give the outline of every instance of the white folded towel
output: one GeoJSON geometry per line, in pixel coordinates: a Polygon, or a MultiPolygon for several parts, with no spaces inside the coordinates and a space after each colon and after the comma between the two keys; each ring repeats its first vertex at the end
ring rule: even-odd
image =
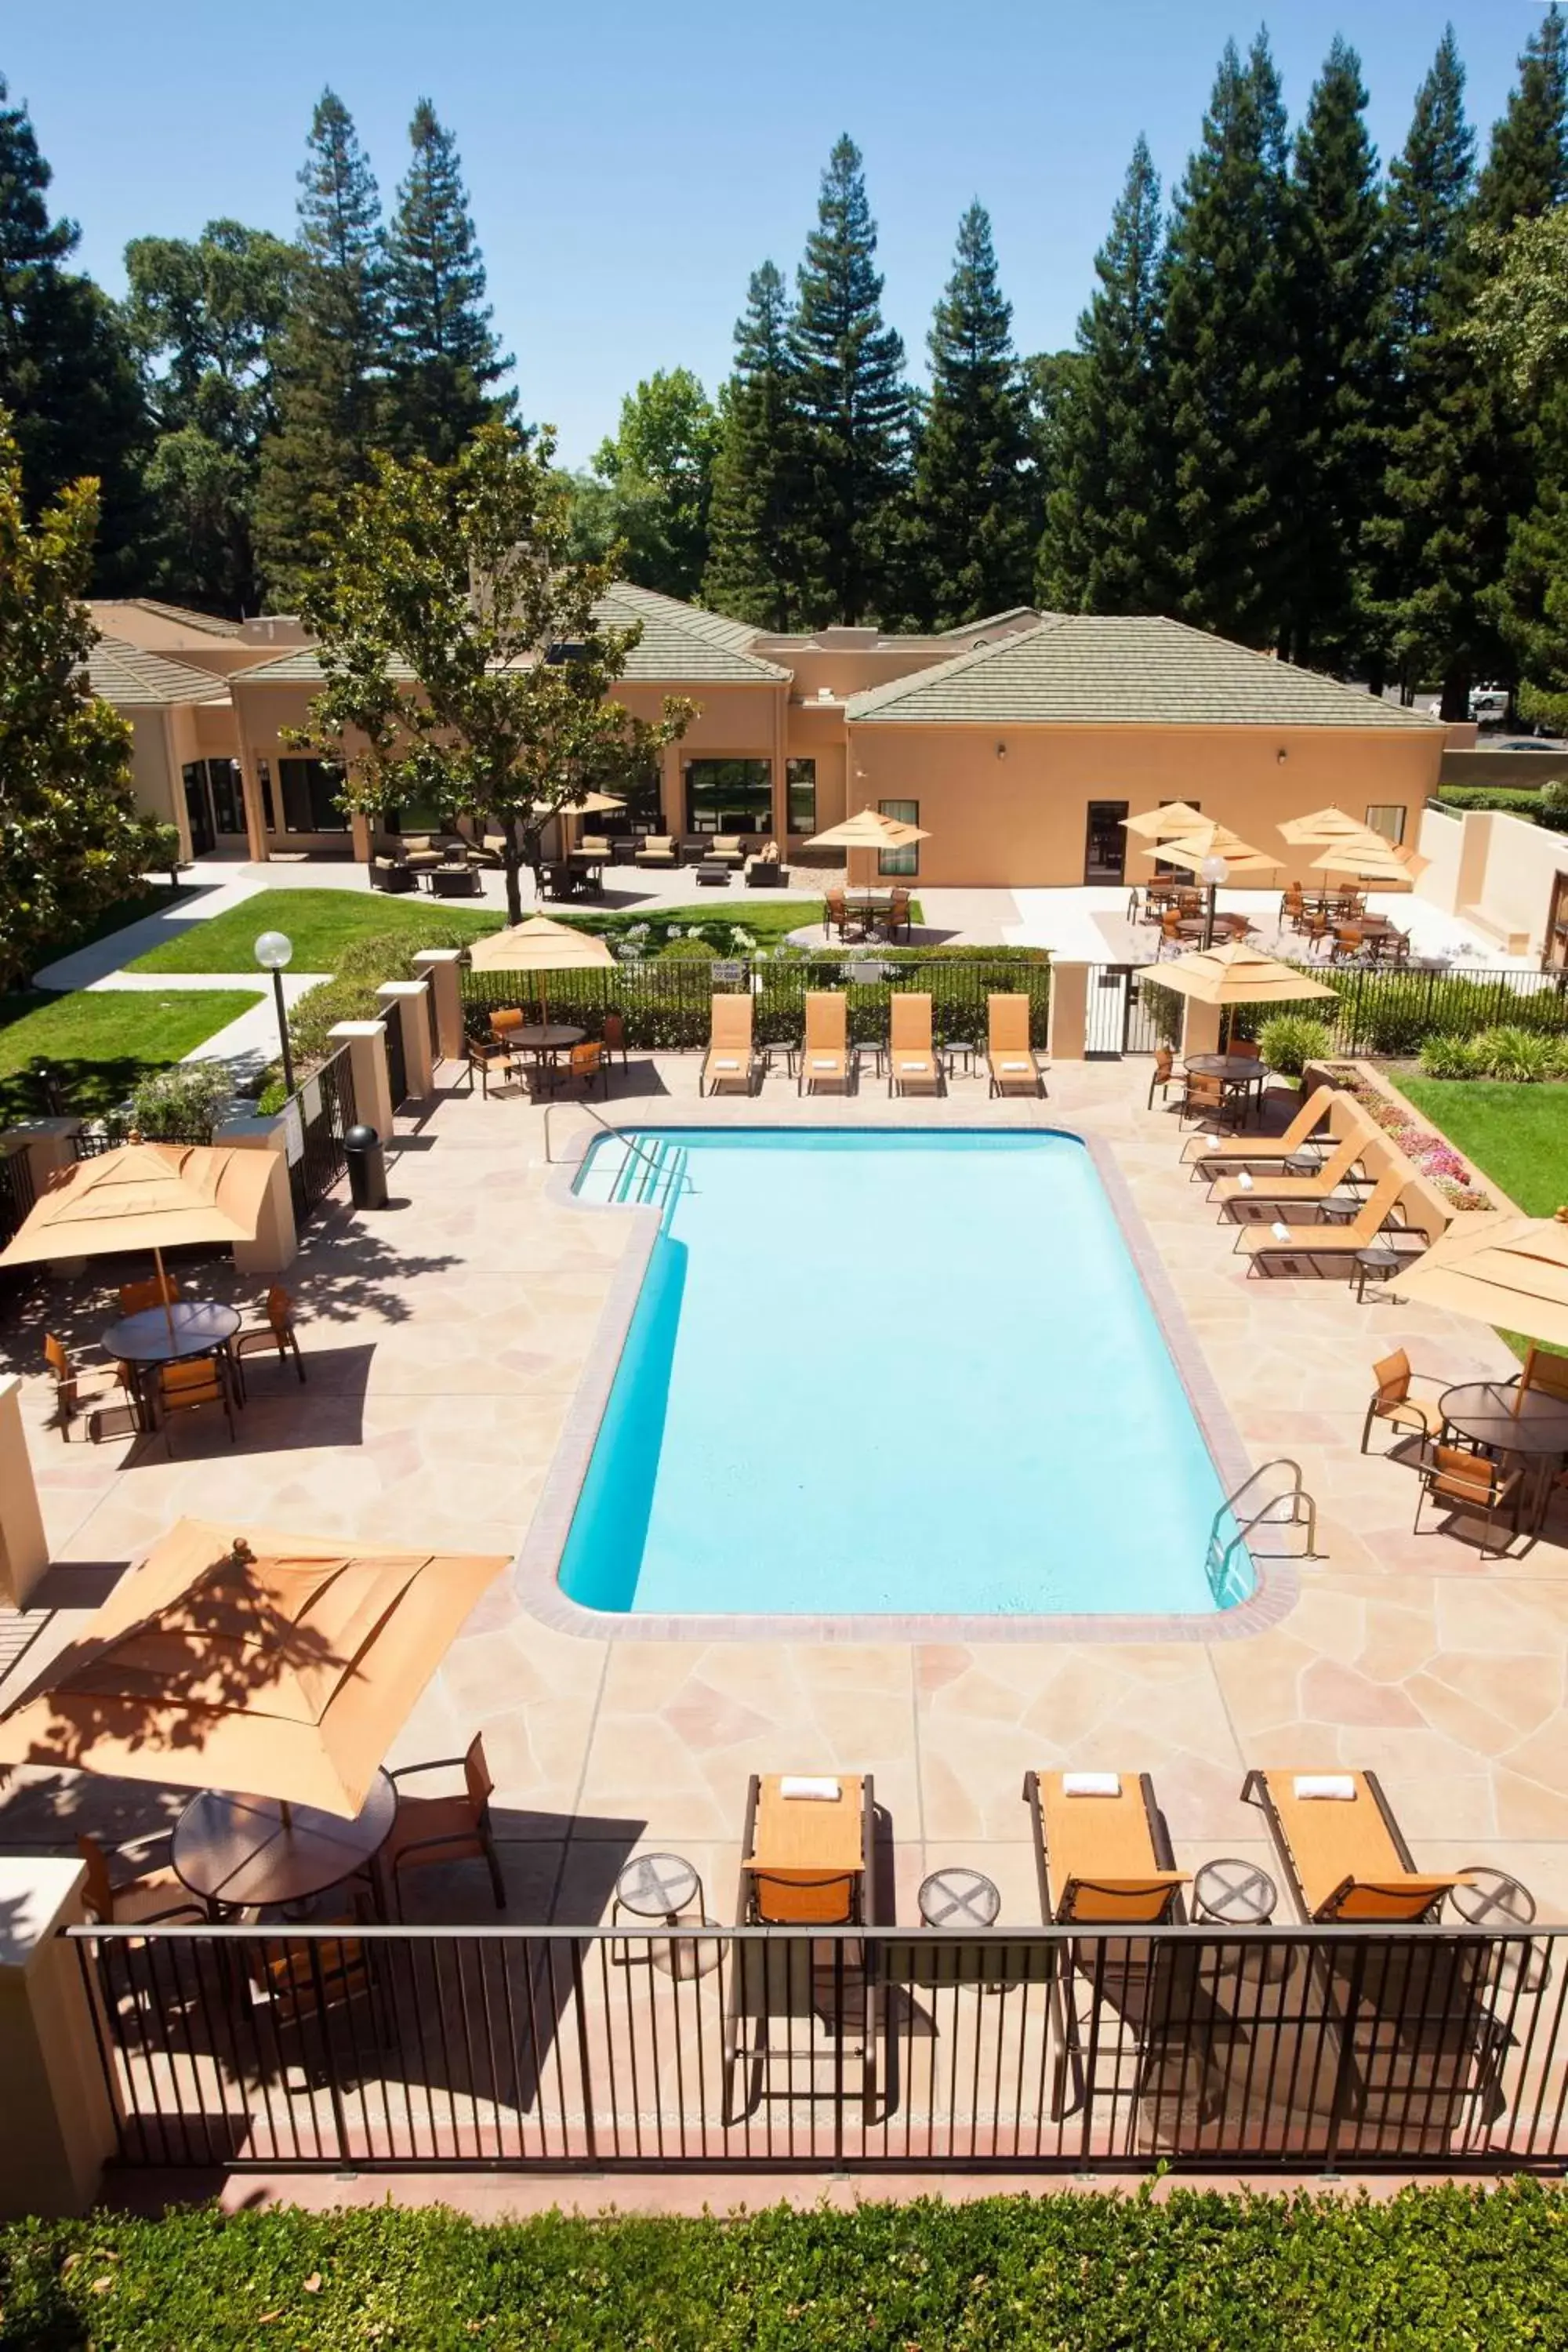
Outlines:
{"type": "Polygon", "coordinates": [[[814,1056],[812,1066],[816,1069],[828,1070],[836,1067],[838,1056],[814,1056]]]}
{"type": "Polygon", "coordinates": [[[838,1801],[842,1795],[841,1783],[836,1779],[825,1777],[795,1776],[781,1776],[780,1793],[784,1800],[816,1801],[838,1801]]]}
{"type": "Polygon", "coordinates": [[[713,1065],[714,1068],[728,1070],[741,1067],[738,1058],[713,1056],[713,1065]]]}
{"type": "Polygon", "coordinates": [[[1064,1795],[1079,1797],[1118,1798],[1121,1792],[1121,1776],[1114,1772],[1082,1770],[1064,1773],[1062,1780],[1064,1795]]]}
{"type": "Polygon", "coordinates": [[[924,1058],[901,1061],[900,1066],[900,1070],[907,1072],[921,1072],[930,1066],[929,1062],[924,1058]]]}
{"type": "Polygon", "coordinates": [[[1346,1801],[1355,1800],[1356,1790],[1353,1776],[1349,1774],[1297,1774],[1293,1780],[1294,1796],[1300,1801],[1316,1800],[1346,1801]]]}
{"type": "Polygon", "coordinates": [[[1031,1066],[1028,1062],[1021,1059],[1004,1059],[1000,1066],[1005,1072],[1026,1071],[1031,1066]]]}

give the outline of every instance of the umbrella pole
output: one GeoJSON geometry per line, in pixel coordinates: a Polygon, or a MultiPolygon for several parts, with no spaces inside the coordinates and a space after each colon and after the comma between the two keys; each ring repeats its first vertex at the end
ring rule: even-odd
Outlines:
{"type": "Polygon", "coordinates": [[[156,1275],[171,1346],[174,1344],[176,1336],[173,1320],[172,1306],[160,1248],[154,1245],[153,1253],[156,1275]]]}

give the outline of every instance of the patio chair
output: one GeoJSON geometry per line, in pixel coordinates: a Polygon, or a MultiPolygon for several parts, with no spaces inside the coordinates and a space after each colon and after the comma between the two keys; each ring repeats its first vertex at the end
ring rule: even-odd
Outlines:
{"type": "Polygon", "coordinates": [[[609,860],[612,855],[612,845],[609,838],[602,835],[584,835],[576,845],[576,854],[603,862],[609,860]]]}
{"type": "Polygon", "coordinates": [[[1279,928],[1289,928],[1298,930],[1301,929],[1308,919],[1303,889],[1298,882],[1288,886],[1282,897],[1279,910],[1279,928]]]}
{"type": "Polygon", "coordinates": [[[158,1276],[120,1286],[119,1297],[121,1314],[126,1317],[151,1310],[178,1299],[180,1293],[179,1281],[165,1272],[161,1280],[158,1276]]]}
{"type": "Polygon", "coordinates": [[[1030,1000],[1026,993],[988,993],[987,998],[987,1060],[990,1096],[996,1097],[1020,1092],[1039,1097],[1047,1093],[1043,1070],[1030,1042],[1030,1000]]]}
{"type": "Polygon", "coordinates": [[[668,835],[650,835],[643,841],[634,856],[634,864],[640,867],[673,867],[679,863],[673,837],[668,835]]]}
{"type": "Polygon", "coordinates": [[[848,1091],[850,1073],[850,1057],[847,1042],[847,1000],[844,992],[807,992],[805,998],[805,1035],[797,1068],[797,1094],[814,1090],[822,1084],[835,1084],[848,1091]]]}
{"type": "Polygon", "coordinates": [[[853,938],[859,939],[865,937],[865,924],[859,909],[849,909],[845,890],[838,888],[825,892],[823,926],[825,937],[837,936],[841,942],[853,938]]]}
{"type": "Polygon", "coordinates": [[[619,1013],[610,1012],[604,1015],[602,1023],[602,1040],[607,1057],[618,1055],[623,1071],[628,1066],[627,1051],[624,1018],[619,1013]]]}
{"type": "Polygon", "coordinates": [[[1174,1052],[1172,1047],[1163,1045],[1155,1049],[1153,1071],[1149,1085],[1146,1108],[1152,1110],[1155,1093],[1159,1091],[1163,1104],[1173,1084],[1184,1083],[1176,1075],[1174,1052]]]}
{"type": "Polygon", "coordinates": [[[401,1879],[408,1871],[476,1859],[486,1863],[497,1909],[505,1910],[508,1900],[491,1821],[490,1800],[494,1786],[485,1757],[482,1734],[476,1734],[464,1756],[394,1769],[389,1775],[397,1790],[397,1808],[392,1830],[377,1861],[391,1889],[396,1916],[403,1918],[401,1879]],[[405,1793],[405,1783],[426,1773],[461,1770],[463,1791],[429,1796],[405,1793]]]}
{"type": "Polygon", "coordinates": [[[900,932],[907,943],[911,936],[911,894],[908,887],[895,887],[891,890],[889,908],[886,919],[886,929],[889,940],[896,940],[900,932]]]}
{"type": "Polygon", "coordinates": [[[1166,1825],[1157,1805],[1151,1776],[1104,1772],[1029,1772],[1026,1773],[1022,1794],[1030,1810],[1043,1917],[1047,1924],[1154,1926],[1184,1920],[1182,1893],[1191,1874],[1176,1870],[1166,1825]]]}
{"type": "Polygon", "coordinates": [[[1533,1346],[1517,1382],[1521,1390],[1534,1390],[1568,1402],[1568,1356],[1551,1353],[1533,1346]]]}
{"type": "Polygon", "coordinates": [[[370,861],[368,871],[369,887],[373,890],[393,895],[406,894],[416,890],[416,874],[405,859],[376,856],[370,861]]]}
{"type": "Polygon", "coordinates": [[[76,1841],[84,1867],[84,1907],[88,1921],[101,1925],[148,1925],[169,1920],[205,1922],[207,1911],[178,1877],[171,1864],[141,1864],[128,1876],[114,1877],[107,1851],[96,1837],[83,1832],[76,1841]]]}
{"type": "Polygon", "coordinates": [[[279,1285],[269,1286],[265,1301],[266,1322],[241,1329],[229,1343],[231,1355],[240,1365],[239,1376],[242,1397],[244,1392],[243,1358],[248,1354],[275,1351],[281,1366],[291,1351],[299,1381],[303,1385],[306,1377],[297,1334],[293,1301],[288,1289],[279,1285]]]}
{"type": "Polygon", "coordinates": [[[1438,1444],[1418,1465],[1419,1487],[1412,1532],[1420,1532],[1421,1507],[1430,1498],[1452,1518],[1476,1517],[1489,1522],[1506,1522],[1509,1532],[1505,1542],[1489,1554],[1483,1544],[1480,1558],[1506,1558],[1509,1545],[1519,1538],[1524,1495],[1524,1469],[1505,1470],[1498,1461],[1463,1447],[1438,1444]]]}
{"type": "Polygon", "coordinates": [[[1281,1135],[1272,1139],[1236,1138],[1216,1139],[1190,1138],[1182,1157],[1199,1174],[1206,1164],[1255,1167],[1281,1162],[1297,1153],[1327,1117],[1337,1097],[1337,1090],[1326,1086],[1318,1087],[1309,1096],[1281,1135]],[[1186,1160],[1187,1151],[1194,1140],[1202,1147],[1189,1163],[1186,1160]]]}
{"type": "Polygon", "coordinates": [[[1156,950],[1156,961],[1168,946],[1180,954],[1184,943],[1181,938],[1181,925],[1185,919],[1177,908],[1170,908],[1160,916],[1160,939],[1156,950]]]}
{"type": "Polygon", "coordinates": [[[1220,1077],[1185,1071],[1183,1076],[1183,1094],[1178,1114],[1179,1127],[1191,1118],[1223,1118],[1235,1117],[1235,1105],[1220,1077]]]}
{"type": "Polygon", "coordinates": [[[942,1069],[932,1041],[932,1001],[930,993],[894,992],[889,1000],[889,1093],[905,1094],[912,1087],[943,1091],[942,1069]]]}
{"type": "MultiPolygon", "coordinates": [[[[306,2085],[321,2085],[334,2073],[328,2057],[330,2039],[322,2021],[332,2013],[363,2003],[370,2010],[374,2042],[384,2044],[393,2037],[381,2011],[373,1950],[362,1938],[352,1936],[289,1939],[281,1948],[246,1942],[247,1973],[253,2009],[258,2013],[251,2031],[258,2032],[262,2015],[279,2037],[287,2034],[300,2054],[295,2064],[306,2085]],[[309,2022],[316,2031],[300,2042],[300,2029],[309,2022]]],[[[296,2069],[286,2064],[280,2042],[277,2059],[286,2090],[296,2069]]],[[[351,2048],[357,2045],[351,2028],[351,2048]]],[[[331,1923],[352,1927],[351,1921],[331,1923]]]]}
{"type": "Polygon", "coordinates": [[[1257,1039],[1236,1036],[1231,1036],[1226,1049],[1232,1058],[1260,1059],[1260,1049],[1257,1039]]]}
{"type": "Polygon", "coordinates": [[[1331,961],[1335,963],[1355,960],[1362,955],[1365,945],[1364,933],[1353,925],[1340,923],[1334,929],[1331,961]]]}
{"type": "Polygon", "coordinates": [[[609,1090],[609,1060],[602,1041],[589,1040],[574,1045],[569,1051],[565,1069],[559,1074],[558,1083],[563,1086],[581,1084],[586,1096],[596,1078],[601,1084],[603,1097],[607,1101],[609,1090]]]}
{"type": "Polygon", "coordinates": [[[1365,1416],[1360,1451],[1368,1453],[1370,1435],[1375,1422],[1384,1421],[1399,1431],[1413,1432],[1425,1440],[1437,1441],[1446,1423],[1438,1406],[1410,1394],[1414,1379],[1436,1379],[1439,1376],[1414,1372],[1405,1349],[1398,1349],[1373,1365],[1375,1388],[1365,1416]]]}
{"type": "Polygon", "coordinates": [[[64,1441],[69,1443],[71,1422],[80,1414],[88,1420],[89,1439],[95,1442],[103,1433],[100,1425],[108,1411],[121,1409],[127,1413],[131,1427],[137,1426],[129,1368],[119,1364],[96,1365],[83,1369],[76,1366],[57,1336],[46,1333],[44,1346],[46,1362],[55,1382],[56,1418],[64,1441]]]}
{"type": "Polygon", "coordinates": [[[779,845],[776,840],[768,839],[759,850],[745,858],[742,868],[743,881],[747,887],[783,887],[788,877],[781,863],[779,845]]]}
{"type": "Polygon", "coordinates": [[[739,835],[731,836],[716,835],[706,845],[704,855],[707,861],[721,862],[731,868],[743,867],[747,856],[743,837],[739,835]]]}
{"type": "Polygon", "coordinates": [[[1210,1198],[1224,1210],[1242,1202],[1292,1203],[1321,1201],[1334,1192],[1349,1176],[1358,1163],[1367,1139],[1353,1127],[1339,1142],[1315,1172],[1310,1175],[1270,1174],[1244,1181],[1242,1174],[1220,1176],[1212,1185],[1210,1198]]]}
{"type": "Polygon", "coordinates": [[[491,1038],[511,1044],[516,1033],[525,1025],[525,1014],[522,1009],[514,1007],[493,1008],[489,1015],[489,1028],[491,1038]]]}
{"type": "Polygon", "coordinates": [[[1391,1217],[1404,1188],[1405,1180],[1397,1170],[1389,1170],[1380,1179],[1353,1221],[1341,1227],[1324,1223],[1286,1228],[1282,1238],[1267,1226],[1245,1225],[1238,1234],[1237,1250],[1258,1263],[1269,1256],[1348,1257],[1353,1263],[1356,1252],[1370,1245],[1391,1217]]]}
{"type": "Polygon", "coordinates": [[[163,1420],[168,1457],[173,1458],[172,1424],[174,1414],[218,1403],[226,1418],[231,1444],[237,1438],[232,1384],[222,1358],[215,1354],[163,1364],[157,1368],[157,1394],[159,1413],[163,1420]]]}
{"type": "Polygon", "coordinates": [[[1419,1873],[1374,1772],[1293,1772],[1274,1769],[1249,1770],[1242,1786],[1242,1801],[1261,1807],[1280,1861],[1306,1922],[1435,1923],[1445,1898],[1464,1877],[1419,1873]]]}
{"type": "Polygon", "coordinates": [[[752,1093],[761,1058],[753,1044],[754,999],[748,992],[714,995],[710,1001],[710,1039],[699,1080],[700,1096],[739,1086],[748,1096],[752,1093]]]}
{"type": "Polygon", "coordinates": [[[467,1052],[470,1093],[477,1074],[482,1091],[482,1098],[488,1099],[492,1077],[501,1084],[515,1083],[511,1049],[501,1037],[468,1039],[467,1052]]]}

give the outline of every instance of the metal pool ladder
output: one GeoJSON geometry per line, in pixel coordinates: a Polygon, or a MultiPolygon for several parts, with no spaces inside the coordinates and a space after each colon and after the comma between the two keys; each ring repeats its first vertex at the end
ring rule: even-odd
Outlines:
{"type": "Polygon", "coordinates": [[[1246,1596],[1232,1587],[1231,1573],[1234,1556],[1260,1525],[1306,1528],[1303,1559],[1316,1558],[1317,1511],[1314,1500],[1305,1488],[1300,1465],[1289,1457],[1276,1457],[1254,1469],[1220,1505],[1211,1524],[1205,1564],[1206,1576],[1216,1602],[1223,1607],[1246,1596]],[[1289,1471],[1291,1483],[1281,1491],[1271,1495],[1243,1517],[1237,1508],[1244,1496],[1271,1471],[1289,1471]],[[1228,1514],[1237,1527],[1229,1541],[1221,1546],[1221,1528],[1228,1514]],[[1278,1516],[1281,1504],[1288,1507],[1283,1516],[1278,1516]]]}

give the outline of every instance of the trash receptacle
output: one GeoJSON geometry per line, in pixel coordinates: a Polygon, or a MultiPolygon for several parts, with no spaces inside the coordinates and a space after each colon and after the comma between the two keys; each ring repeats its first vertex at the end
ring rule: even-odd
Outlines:
{"type": "Polygon", "coordinates": [[[387,1206],[387,1189],[384,1146],[374,1127],[362,1124],[352,1127],[344,1137],[344,1150],[353,1206],[363,1209],[379,1209],[387,1206]]]}

